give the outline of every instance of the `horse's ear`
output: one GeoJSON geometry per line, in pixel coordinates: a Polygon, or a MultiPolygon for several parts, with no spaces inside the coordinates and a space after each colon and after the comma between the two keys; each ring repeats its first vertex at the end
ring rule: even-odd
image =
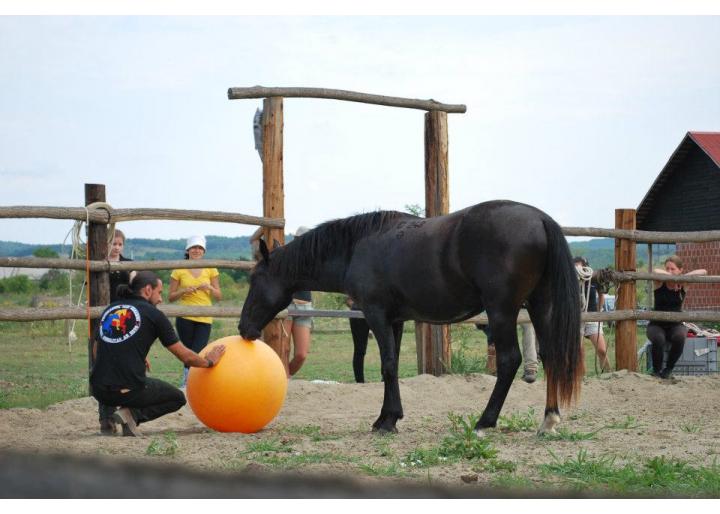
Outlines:
{"type": "Polygon", "coordinates": [[[259,239],[259,249],[263,260],[268,261],[269,261],[269,252],[266,244],[264,240],[263,239],[259,239]]]}
{"type": "Polygon", "coordinates": [[[273,242],[273,251],[281,246],[280,242],[276,239],[274,239],[273,242]]]}

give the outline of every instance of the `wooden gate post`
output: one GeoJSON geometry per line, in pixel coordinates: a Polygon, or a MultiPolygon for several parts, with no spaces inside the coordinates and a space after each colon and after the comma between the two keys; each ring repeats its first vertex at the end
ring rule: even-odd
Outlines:
{"type": "MultiPolygon", "coordinates": [[[[448,161],[448,137],[447,112],[431,111],[425,114],[425,169],[426,217],[449,214],[448,161]]],[[[416,323],[415,331],[416,335],[416,347],[418,359],[418,373],[430,373],[436,376],[446,373],[450,369],[451,361],[451,342],[449,325],[434,325],[422,323],[416,323]]]]}
{"type": "MultiPolygon", "coordinates": [[[[636,320],[624,320],[616,322],[616,369],[626,369],[630,371],[637,371],[637,325],[636,320]]],[[[617,271],[636,271],[636,245],[635,241],[620,239],[615,239],[615,267],[617,271]]],[[[616,305],[616,310],[636,310],[636,289],[635,281],[621,282],[618,291],[616,305]]],[[[615,229],[636,230],[636,209],[615,209],[615,229]]]]}
{"type": "MultiPolygon", "coordinates": [[[[108,247],[107,224],[90,222],[86,228],[87,232],[88,260],[108,260],[108,247]]],[[[90,272],[87,288],[88,301],[90,306],[98,306],[107,305],[110,300],[110,291],[109,272],[104,271],[100,272],[90,272]]],[[[106,196],[105,185],[99,184],[85,184],[84,188],[85,202],[86,206],[96,202],[106,202],[106,196]]],[[[88,357],[89,371],[94,365],[93,350],[94,341],[100,319],[93,319],[90,323],[88,342],[88,357]]]]}
{"type": "MultiPolygon", "coordinates": [[[[283,97],[278,97],[264,98],[262,128],[263,139],[262,151],[263,173],[263,217],[284,218],[283,131],[283,97]]],[[[284,332],[282,320],[273,320],[263,329],[263,340],[280,356],[287,373],[289,358],[290,336],[284,332]]],[[[284,229],[264,227],[264,239],[271,251],[276,240],[280,245],[284,245],[284,229]]]]}

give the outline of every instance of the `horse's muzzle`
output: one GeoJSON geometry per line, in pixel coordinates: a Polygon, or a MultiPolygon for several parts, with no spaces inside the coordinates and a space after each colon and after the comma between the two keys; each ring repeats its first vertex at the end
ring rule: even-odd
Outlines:
{"type": "Polygon", "coordinates": [[[240,334],[242,338],[248,340],[252,341],[261,338],[261,331],[257,329],[253,328],[254,329],[249,329],[241,327],[240,330],[240,334]]]}

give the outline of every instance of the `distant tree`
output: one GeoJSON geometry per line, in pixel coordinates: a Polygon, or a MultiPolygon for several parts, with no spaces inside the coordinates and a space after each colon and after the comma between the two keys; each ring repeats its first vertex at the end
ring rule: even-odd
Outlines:
{"type": "Polygon", "coordinates": [[[33,251],[32,255],[38,258],[58,258],[59,254],[55,251],[48,247],[39,247],[33,251]]]}
{"type": "Polygon", "coordinates": [[[416,216],[422,217],[424,216],[422,207],[418,204],[406,204],[405,206],[405,210],[409,213],[416,216]]]}

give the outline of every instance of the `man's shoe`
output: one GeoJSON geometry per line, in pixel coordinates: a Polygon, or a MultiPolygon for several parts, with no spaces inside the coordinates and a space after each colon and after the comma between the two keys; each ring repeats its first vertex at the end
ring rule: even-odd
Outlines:
{"type": "Polygon", "coordinates": [[[111,418],[105,418],[100,420],[100,429],[101,435],[108,436],[114,436],[117,432],[117,427],[115,421],[111,418]]]}
{"type": "Polygon", "coordinates": [[[138,429],[136,421],[135,421],[129,408],[125,407],[116,411],[113,415],[113,419],[118,423],[122,425],[123,436],[139,437],[143,436],[138,429]]]}
{"type": "Polygon", "coordinates": [[[524,370],[524,372],[521,378],[524,381],[529,384],[535,382],[537,378],[537,371],[535,370],[524,370]]]}

